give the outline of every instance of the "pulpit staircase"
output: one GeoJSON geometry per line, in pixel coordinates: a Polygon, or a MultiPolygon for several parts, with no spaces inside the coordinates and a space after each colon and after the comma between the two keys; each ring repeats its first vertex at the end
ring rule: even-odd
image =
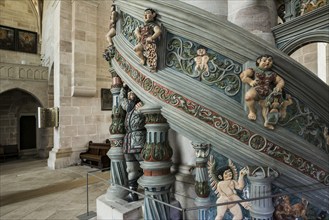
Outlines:
{"type": "MultiPolygon", "coordinates": [[[[112,66],[120,77],[137,95],[145,104],[161,106],[161,111],[172,129],[192,140],[196,140],[211,144],[213,150],[241,165],[262,165],[271,167],[278,170],[281,175],[273,184],[292,191],[298,186],[321,187],[329,186],[329,150],[323,132],[324,128],[329,126],[329,87],[312,73],[285,54],[247,31],[229,22],[220,20],[215,16],[205,11],[178,1],[152,1],[116,0],[115,4],[120,15],[114,39],[115,54],[111,61],[112,66]],[[260,114],[256,122],[248,121],[243,99],[245,88],[239,78],[239,74],[244,68],[254,65],[255,58],[262,54],[269,54],[273,56],[274,62],[274,69],[286,82],[285,91],[292,96],[293,104],[288,107],[288,119],[276,126],[275,130],[269,130],[263,127],[263,121],[260,114]],[[136,26],[142,24],[142,16],[146,8],[152,8],[158,12],[157,22],[161,24],[162,32],[158,47],[158,72],[150,72],[147,66],[140,65],[139,61],[133,50],[136,40],[133,33],[136,26]],[[200,46],[206,49],[210,58],[209,65],[209,72],[213,75],[196,74],[194,59],[197,50],[200,46]]],[[[329,209],[329,193],[327,189],[305,192],[303,196],[311,203],[323,209],[329,209]]]]}

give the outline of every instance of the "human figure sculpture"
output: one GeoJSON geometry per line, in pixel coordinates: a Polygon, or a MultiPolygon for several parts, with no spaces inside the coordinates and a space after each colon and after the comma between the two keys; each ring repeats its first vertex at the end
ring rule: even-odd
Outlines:
{"type": "MultiPolygon", "coordinates": [[[[241,191],[245,186],[244,180],[244,176],[248,173],[248,169],[249,168],[245,167],[241,169],[238,177],[237,169],[230,159],[229,161],[229,165],[221,168],[218,172],[216,172],[216,166],[213,156],[211,156],[208,162],[208,171],[211,183],[211,185],[215,191],[218,197],[216,203],[221,203],[238,201],[242,199],[237,195],[236,189],[241,191]],[[215,173],[220,173],[217,177],[215,173]]],[[[239,220],[243,219],[242,210],[238,203],[229,204],[225,205],[217,206],[217,215],[215,220],[222,220],[226,212],[226,211],[230,211],[233,216],[233,220],[239,220]]],[[[252,205],[248,202],[243,202],[239,204],[241,204],[244,208],[249,209],[252,205]]]]}
{"type": "Polygon", "coordinates": [[[134,32],[137,39],[137,44],[134,48],[135,53],[136,53],[140,60],[140,63],[144,66],[145,62],[152,72],[155,72],[157,68],[157,50],[156,41],[159,37],[161,33],[161,29],[160,26],[155,23],[156,16],[157,16],[156,12],[152,9],[149,8],[144,11],[144,25],[141,27],[137,27],[134,32]]]}
{"type": "MultiPolygon", "coordinates": [[[[143,104],[137,97],[134,92],[131,91],[127,93],[125,86],[121,90],[119,97],[121,107],[126,111],[125,124],[125,128],[126,132],[123,143],[123,151],[127,168],[128,178],[128,185],[131,190],[137,191],[138,186],[137,179],[144,173],[140,167],[140,163],[143,159],[142,160],[141,152],[146,140],[145,117],[139,110],[139,109],[143,104]]],[[[131,192],[128,195],[128,202],[137,201],[138,199],[138,194],[131,192]]]]}
{"type": "MultiPolygon", "coordinates": [[[[247,84],[252,87],[246,92],[245,97],[246,104],[249,111],[248,115],[248,119],[252,120],[256,120],[256,102],[258,102],[260,106],[262,111],[262,115],[264,119],[264,126],[269,129],[274,129],[274,125],[278,120],[272,121],[272,117],[269,121],[269,116],[273,117],[273,113],[271,116],[269,113],[269,107],[273,109],[274,108],[276,109],[278,114],[282,114],[274,116],[277,119],[280,117],[281,119],[286,116],[286,107],[293,102],[289,99],[287,100],[282,97],[282,90],[284,86],[285,82],[278,74],[271,70],[273,64],[273,60],[272,56],[266,54],[259,56],[256,60],[256,68],[249,68],[243,71],[240,75],[242,82],[247,84]]],[[[274,110],[272,113],[276,112],[274,110]]]]}
{"type": "Polygon", "coordinates": [[[116,35],[116,22],[118,18],[118,13],[117,13],[114,5],[112,5],[111,8],[111,13],[109,25],[109,30],[107,34],[106,33],[106,38],[108,42],[108,46],[112,46],[113,44],[112,38],[116,35]]]}

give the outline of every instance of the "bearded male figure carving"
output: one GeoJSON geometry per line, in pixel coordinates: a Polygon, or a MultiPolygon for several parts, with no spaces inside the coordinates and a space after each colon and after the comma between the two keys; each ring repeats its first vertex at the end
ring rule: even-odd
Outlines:
{"type": "MultiPolygon", "coordinates": [[[[137,179],[144,173],[140,167],[140,161],[142,161],[141,152],[146,140],[145,117],[139,110],[140,107],[142,107],[142,102],[138,98],[135,93],[131,91],[127,93],[127,88],[124,86],[121,90],[119,97],[120,104],[122,108],[126,111],[125,126],[126,133],[124,138],[123,147],[123,151],[125,158],[127,168],[128,178],[128,185],[131,190],[137,191],[138,186],[137,179]]],[[[138,196],[136,193],[130,192],[128,196],[128,201],[130,202],[138,200],[138,196]]]]}

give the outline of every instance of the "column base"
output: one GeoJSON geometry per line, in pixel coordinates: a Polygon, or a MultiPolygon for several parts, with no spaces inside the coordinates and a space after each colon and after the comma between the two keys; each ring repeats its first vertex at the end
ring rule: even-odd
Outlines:
{"type": "Polygon", "coordinates": [[[67,167],[71,165],[72,165],[72,160],[71,158],[72,152],[71,148],[59,149],[57,149],[53,148],[49,153],[49,157],[47,163],[49,168],[52,169],[57,169],[67,167]]]}
{"type": "Polygon", "coordinates": [[[140,200],[135,202],[128,203],[128,202],[124,200],[119,198],[115,200],[109,202],[106,198],[106,194],[99,196],[96,200],[97,220],[106,220],[111,219],[122,220],[126,220],[137,219],[135,220],[143,219],[143,208],[144,200],[140,200]]]}
{"type": "Polygon", "coordinates": [[[126,190],[121,188],[122,187],[118,187],[114,185],[109,185],[111,186],[107,189],[106,198],[109,201],[114,201],[118,199],[122,199],[126,198],[127,194],[128,196],[129,191],[126,190]]]}

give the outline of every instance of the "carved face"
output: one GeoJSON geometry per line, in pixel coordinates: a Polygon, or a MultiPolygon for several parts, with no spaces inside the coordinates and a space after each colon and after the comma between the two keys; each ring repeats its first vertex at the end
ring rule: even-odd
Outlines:
{"type": "Polygon", "coordinates": [[[154,19],[156,15],[156,14],[149,10],[148,10],[144,12],[144,20],[146,23],[152,21],[154,21],[154,19]]]}
{"type": "Polygon", "coordinates": [[[233,176],[232,173],[233,172],[229,169],[227,170],[225,170],[223,174],[223,180],[231,180],[233,176]]]}
{"type": "Polygon", "coordinates": [[[273,59],[270,57],[263,57],[257,60],[259,68],[263,69],[267,70],[265,69],[270,69],[272,67],[273,63],[273,59]]]}
{"type": "Polygon", "coordinates": [[[202,56],[206,54],[206,50],[203,48],[197,50],[197,54],[200,56],[202,56]]]}
{"type": "Polygon", "coordinates": [[[127,96],[128,100],[133,100],[137,97],[136,96],[134,92],[129,92],[128,94],[128,98],[127,96]]]}

